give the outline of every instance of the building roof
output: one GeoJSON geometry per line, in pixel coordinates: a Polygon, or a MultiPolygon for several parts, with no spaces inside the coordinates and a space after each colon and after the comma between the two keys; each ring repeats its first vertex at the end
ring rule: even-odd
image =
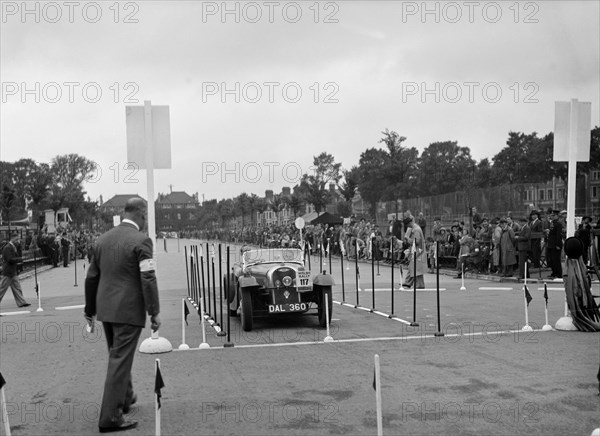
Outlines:
{"type": "Polygon", "coordinates": [[[116,207],[120,207],[124,208],[128,200],[133,197],[140,198],[146,202],[145,199],[136,194],[119,194],[121,195],[116,195],[111,198],[102,204],[99,208],[116,207]]]}
{"type": "Polygon", "coordinates": [[[180,204],[197,203],[196,199],[192,196],[183,191],[174,191],[170,193],[163,195],[159,195],[157,202],[161,204],[180,204]]]}

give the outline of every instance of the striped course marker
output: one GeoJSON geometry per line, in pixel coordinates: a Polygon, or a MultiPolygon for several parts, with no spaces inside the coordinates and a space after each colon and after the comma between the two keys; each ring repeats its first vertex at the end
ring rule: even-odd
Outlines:
{"type": "Polygon", "coordinates": [[[16,311],[14,312],[4,312],[0,313],[0,316],[9,316],[14,315],[27,314],[32,312],[30,311],[16,311]]]}
{"type": "Polygon", "coordinates": [[[83,305],[79,305],[65,306],[55,307],[55,310],[65,310],[78,309],[82,309],[86,306],[82,304],[83,305]]]}
{"type": "Polygon", "coordinates": [[[496,290],[507,291],[511,291],[514,289],[511,287],[480,287],[477,289],[482,290],[496,290]]]}
{"type": "MultiPolygon", "coordinates": [[[[414,288],[400,288],[398,289],[394,289],[395,292],[414,292],[414,288]]],[[[437,291],[437,288],[418,288],[417,291],[420,291],[433,292],[437,291]]],[[[375,288],[375,292],[390,292],[390,288],[375,288]]],[[[373,292],[373,288],[368,288],[364,289],[359,290],[365,292],[373,292]]],[[[445,288],[440,288],[440,291],[444,291],[447,289],[445,288]]]]}

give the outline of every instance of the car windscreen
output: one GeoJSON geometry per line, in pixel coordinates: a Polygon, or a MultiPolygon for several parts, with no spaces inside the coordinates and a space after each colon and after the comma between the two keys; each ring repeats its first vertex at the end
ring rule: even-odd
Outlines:
{"type": "Polygon", "coordinates": [[[303,262],[301,250],[297,249],[281,248],[283,249],[263,249],[247,251],[243,254],[244,264],[248,265],[248,264],[280,262],[294,262],[301,263],[303,262]]]}

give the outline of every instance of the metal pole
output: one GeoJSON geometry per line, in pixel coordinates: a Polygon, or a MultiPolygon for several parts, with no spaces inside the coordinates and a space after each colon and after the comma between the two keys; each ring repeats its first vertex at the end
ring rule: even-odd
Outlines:
{"type": "Polygon", "coordinates": [[[371,310],[373,311],[375,308],[375,284],[374,265],[375,267],[374,260],[374,254],[373,250],[374,242],[374,238],[371,238],[371,254],[372,284],[372,306],[371,310]]]}
{"type": "Polygon", "coordinates": [[[220,310],[220,323],[221,331],[217,333],[217,336],[223,336],[226,334],[223,330],[223,286],[222,263],[222,247],[220,242],[219,244],[219,279],[220,277],[219,283],[220,305],[219,304],[220,310]]]}
{"type": "MultiPolygon", "coordinates": [[[[233,343],[231,342],[230,335],[230,309],[229,300],[227,297],[227,341],[224,345],[224,347],[233,347],[233,343]]],[[[227,245],[226,260],[227,279],[226,284],[227,290],[229,290],[231,285],[230,281],[231,277],[230,266],[230,247],[227,245]]]]}
{"type": "Polygon", "coordinates": [[[342,290],[342,302],[345,302],[345,292],[344,273],[343,260],[344,256],[342,252],[340,260],[341,264],[341,272],[342,290]]]}
{"type": "Polygon", "coordinates": [[[436,241],[436,250],[435,254],[436,270],[436,277],[437,299],[437,326],[438,324],[437,332],[433,335],[438,336],[444,336],[444,333],[441,332],[440,308],[440,294],[439,271],[439,254],[438,256],[439,250],[439,241],[436,241]]]}
{"type": "Polygon", "coordinates": [[[392,234],[391,239],[391,312],[390,317],[394,316],[394,237],[392,234]]]}
{"type": "Polygon", "coordinates": [[[417,256],[416,247],[417,246],[413,245],[415,247],[415,251],[413,254],[413,288],[414,292],[413,305],[413,322],[409,325],[414,326],[419,326],[419,325],[416,321],[416,317],[417,295],[417,281],[416,277],[417,267],[416,268],[417,256]]]}
{"type": "Polygon", "coordinates": [[[356,238],[355,241],[355,269],[356,289],[356,306],[359,306],[359,276],[358,257],[359,255],[358,250],[358,238],[356,238]]]}

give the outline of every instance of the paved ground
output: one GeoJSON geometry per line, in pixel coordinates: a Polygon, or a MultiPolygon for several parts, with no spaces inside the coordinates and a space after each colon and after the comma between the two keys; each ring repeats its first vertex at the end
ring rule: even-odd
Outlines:
{"type": "MultiPolygon", "coordinates": [[[[438,339],[436,292],[417,292],[416,328],[406,324],[413,319],[413,293],[394,288],[394,320],[384,316],[391,313],[391,276],[389,266],[375,272],[375,311],[383,314],[371,313],[373,293],[370,265],[361,265],[359,303],[364,309],[357,308],[354,270],[333,261],[331,269],[336,280],[331,334],[336,342],[322,343],[326,332],[318,328],[316,317],[309,315],[258,321],[253,332],[242,332],[237,318],[231,318],[230,338],[234,348],[223,348],[226,337],[217,337],[213,328],[206,322],[209,350],[197,350],[202,338],[198,315],[190,315],[185,340],[193,349],[155,356],[138,354],[134,364],[134,383],[140,400],[132,415],[141,425],[127,434],[154,434],[153,395],[153,363],[159,356],[166,386],[163,391],[162,434],[376,434],[375,394],[372,387],[374,353],[381,357],[384,434],[557,434],[587,434],[600,425],[600,408],[596,375],[600,358],[600,335],[589,332],[521,332],[525,319],[522,284],[465,279],[466,291],[460,291],[462,282],[445,275],[440,278],[440,330],[447,335],[438,339]],[[345,290],[340,287],[344,273],[345,290]]],[[[95,434],[107,359],[103,334],[88,335],[79,308],[59,311],[57,307],[83,304],[83,264],[78,262],[78,285],[74,287],[74,267],[51,269],[40,274],[43,311],[0,317],[0,369],[7,382],[6,389],[10,423],[14,435],[95,434]]],[[[161,293],[163,327],[159,333],[171,340],[175,348],[181,343],[181,308],[187,292],[182,242],[178,253],[176,240],[168,240],[168,253],[158,246],[158,276],[161,293]]],[[[543,291],[531,283],[530,325],[539,327],[544,324],[543,291]]],[[[552,326],[564,310],[564,291],[550,290],[549,317],[552,326]]],[[[23,280],[26,298],[34,304],[33,278],[23,280]]],[[[0,309],[4,313],[18,310],[7,293],[0,309]]],[[[426,287],[435,287],[436,276],[426,275],[426,287]]],[[[141,336],[150,336],[147,328],[141,336]]]]}

